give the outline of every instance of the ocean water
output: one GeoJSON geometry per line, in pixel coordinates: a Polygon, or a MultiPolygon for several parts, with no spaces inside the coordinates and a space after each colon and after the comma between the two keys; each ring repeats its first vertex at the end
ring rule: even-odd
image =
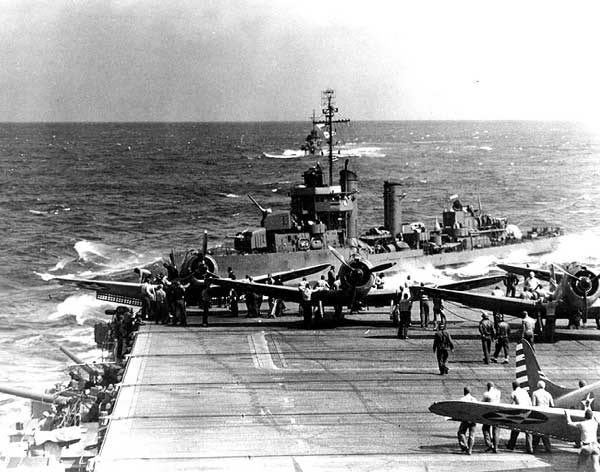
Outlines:
{"type": "MultiPolygon", "coordinates": [[[[204,229],[209,231],[211,247],[227,243],[238,230],[259,225],[260,215],[245,195],[251,194],[265,206],[275,209],[286,209],[289,185],[300,181],[302,172],[317,161],[309,158],[273,159],[261,157],[262,152],[277,153],[299,147],[310,128],[304,123],[183,123],[91,124],[0,124],[0,227],[4,239],[0,249],[0,384],[39,390],[63,379],[68,361],[57,348],[62,344],[89,361],[100,356],[93,342],[93,325],[110,306],[89,295],[48,281],[51,276],[68,274],[83,277],[128,275],[133,267],[155,261],[168,254],[171,248],[185,249],[199,246],[204,229]]],[[[359,177],[361,230],[383,224],[383,180],[401,181],[405,187],[404,219],[432,225],[453,194],[458,194],[463,203],[481,203],[484,209],[526,229],[535,226],[561,226],[570,235],[555,253],[536,263],[584,261],[592,267],[600,267],[600,138],[579,124],[552,122],[356,122],[338,127],[337,134],[343,145],[361,155],[349,161],[359,177]]],[[[498,260],[480,257],[467,266],[443,272],[428,268],[407,268],[419,281],[487,274],[498,260]]],[[[0,394],[0,426],[7,424],[24,411],[27,402],[0,394]]],[[[515,263],[524,260],[517,250],[506,257],[515,263]]],[[[344,162],[337,161],[335,175],[344,162]]]]}

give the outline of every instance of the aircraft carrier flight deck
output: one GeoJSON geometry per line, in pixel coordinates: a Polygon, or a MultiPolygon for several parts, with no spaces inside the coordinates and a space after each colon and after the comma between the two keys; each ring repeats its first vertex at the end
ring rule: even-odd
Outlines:
{"type": "MultiPolygon", "coordinates": [[[[502,390],[502,402],[510,402],[511,381],[515,378],[514,352],[520,320],[512,318],[511,363],[484,365],[477,328],[479,311],[453,308],[454,314],[448,315],[448,330],[455,342],[455,352],[450,356],[450,375],[440,377],[432,349],[433,331],[412,327],[407,341],[398,339],[386,311],[372,310],[349,317],[343,325],[304,330],[299,316],[270,319],[233,318],[223,312],[211,315],[209,328],[201,327],[198,318],[190,316],[190,327],[176,327],[148,324],[140,328],[96,464],[95,471],[137,470],[280,471],[489,471],[524,470],[559,471],[575,469],[577,450],[570,444],[553,440],[553,453],[526,454],[521,436],[514,453],[503,448],[510,431],[501,430],[498,454],[486,453],[479,425],[473,455],[461,453],[455,436],[459,424],[428,412],[428,407],[435,401],[460,399],[464,385],[471,385],[475,397],[480,399],[490,379],[502,390]]],[[[600,378],[600,362],[594,354],[600,334],[591,324],[582,333],[559,329],[559,343],[536,345],[536,352],[545,373],[567,386],[576,386],[579,379],[593,381],[600,378]]]]}

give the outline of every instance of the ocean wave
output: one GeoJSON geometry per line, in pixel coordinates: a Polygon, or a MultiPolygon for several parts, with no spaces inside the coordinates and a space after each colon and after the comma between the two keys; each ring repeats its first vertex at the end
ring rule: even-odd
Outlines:
{"type": "Polygon", "coordinates": [[[82,325],[89,320],[96,320],[101,312],[102,313],[113,305],[106,302],[98,300],[91,293],[83,293],[70,296],[62,302],[57,305],[56,311],[48,316],[48,320],[55,320],[67,318],[73,319],[78,325],[82,325]]]}
{"type": "MultiPolygon", "coordinates": [[[[127,270],[132,270],[136,267],[150,265],[160,261],[163,257],[162,255],[149,253],[148,254],[140,253],[127,248],[117,247],[101,242],[95,242],[87,240],[82,240],[75,243],[74,248],[78,255],[78,259],[65,261],[61,259],[58,264],[63,268],[54,270],[56,272],[62,270],[77,274],[74,276],[89,278],[101,276],[108,276],[120,273],[127,270]]],[[[46,280],[48,274],[37,274],[46,280]]]]}

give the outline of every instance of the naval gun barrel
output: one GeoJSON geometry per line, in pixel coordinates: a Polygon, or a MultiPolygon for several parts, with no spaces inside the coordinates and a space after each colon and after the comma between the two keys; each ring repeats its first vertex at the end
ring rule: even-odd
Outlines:
{"type": "Polygon", "coordinates": [[[96,375],[99,373],[97,370],[83,362],[80,358],[63,346],[59,346],[59,349],[68,357],[74,362],[89,375],[92,376],[96,375]]]}
{"type": "Polygon", "coordinates": [[[268,210],[270,209],[266,209],[260,205],[257,201],[252,195],[248,194],[248,197],[252,202],[263,214],[271,212],[268,210]]]}
{"type": "Polygon", "coordinates": [[[24,389],[15,388],[6,386],[0,384],[0,393],[4,393],[6,394],[38,401],[46,403],[55,404],[65,404],[68,400],[60,395],[56,396],[51,394],[37,392],[24,389]]]}
{"type": "Polygon", "coordinates": [[[261,211],[262,217],[261,225],[265,226],[264,225],[264,224],[266,217],[273,211],[269,208],[265,208],[256,201],[252,196],[252,195],[248,194],[249,199],[250,199],[257,208],[261,211]]]}

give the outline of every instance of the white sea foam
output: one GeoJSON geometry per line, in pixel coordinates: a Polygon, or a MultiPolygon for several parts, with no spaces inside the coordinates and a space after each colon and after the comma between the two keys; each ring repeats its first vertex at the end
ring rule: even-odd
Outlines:
{"type": "Polygon", "coordinates": [[[53,272],[58,270],[62,270],[66,265],[69,261],[69,259],[68,259],[64,258],[66,259],[61,259],[53,268],[49,269],[49,272],[53,272]]]}
{"type": "Polygon", "coordinates": [[[79,256],[79,260],[86,263],[88,266],[87,270],[77,275],[84,277],[103,276],[137,267],[151,264],[162,260],[162,254],[141,254],[125,248],[116,247],[103,243],[84,240],[77,242],[74,247],[79,256]]]}
{"type": "Polygon", "coordinates": [[[77,252],[81,261],[89,261],[93,259],[102,258],[100,259],[108,260],[108,257],[103,254],[102,251],[103,245],[85,240],[75,242],[74,248],[77,252]]]}
{"type": "Polygon", "coordinates": [[[545,255],[540,258],[540,262],[545,264],[554,263],[561,264],[573,262],[578,262],[592,266],[596,266],[600,265],[600,230],[594,229],[578,234],[571,234],[560,237],[558,246],[552,253],[545,255]]]}
{"type": "Polygon", "coordinates": [[[48,319],[53,320],[59,319],[68,316],[75,316],[77,323],[81,325],[88,319],[96,319],[98,314],[111,307],[109,303],[98,300],[90,293],[83,293],[70,296],[56,306],[56,311],[48,316],[48,319]]]}
{"type": "Polygon", "coordinates": [[[55,276],[51,274],[47,273],[42,273],[36,272],[34,271],[33,273],[41,278],[42,280],[47,281],[52,280],[55,276]]]}

